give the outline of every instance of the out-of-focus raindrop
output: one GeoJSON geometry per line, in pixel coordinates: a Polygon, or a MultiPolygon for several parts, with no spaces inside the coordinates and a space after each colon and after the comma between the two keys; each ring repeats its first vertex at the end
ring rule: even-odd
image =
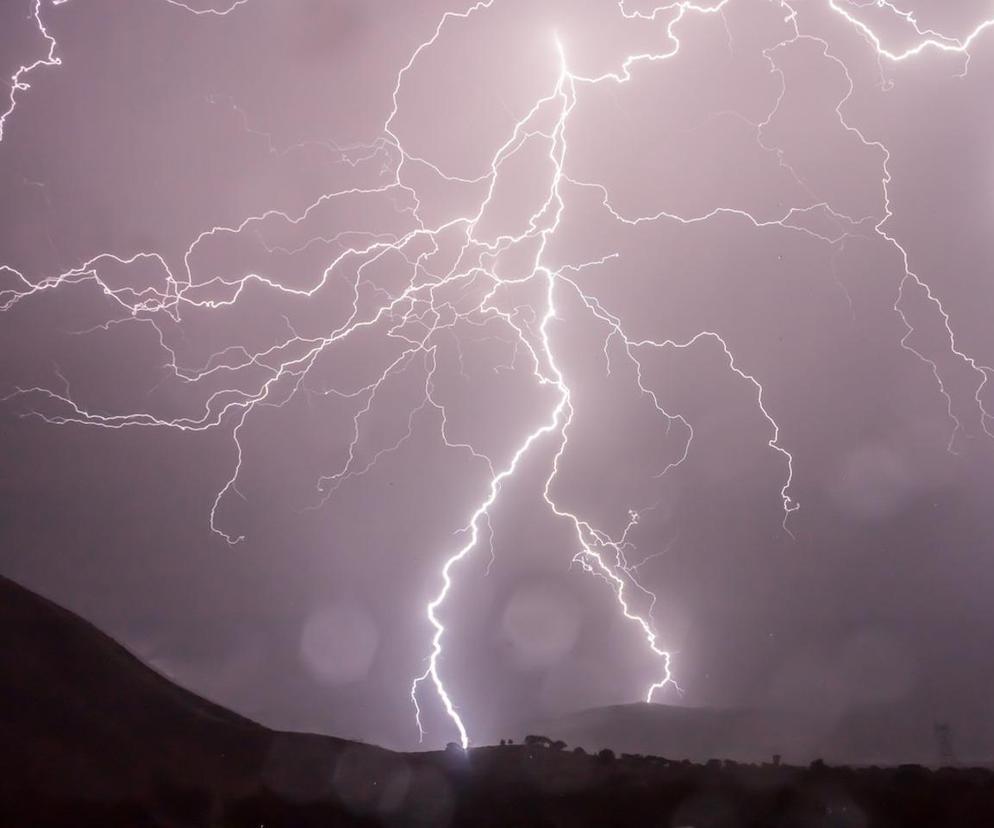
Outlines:
{"type": "Polygon", "coordinates": [[[576,600],[561,587],[551,583],[533,582],[518,587],[509,598],[502,615],[501,630],[511,646],[510,659],[519,669],[535,669],[550,666],[560,661],[575,646],[580,626],[580,615],[576,600]]]}
{"type": "Polygon", "coordinates": [[[378,628],[369,613],[362,607],[352,603],[343,601],[326,606],[311,614],[306,621],[301,634],[300,651],[304,664],[319,680],[332,685],[340,685],[361,680],[366,676],[374,660],[378,648],[379,638],[378,628]]]}
{"type": "Polygon", "coordinates": [[[835,479],[832,484],[832,493],[843,510],[855,517],[866,521],[881,520],[898,512],[912,492],[913,484],[911,475],[902,457],[884,446],[866,446],[849,453],[842,459],[835,479]]]}
{"type": "Polygon", "coordinates": [[[434,768],[427,766],[415,767],[403,806],[403,815],[407,821],[403,824],[445,827],[450,824],[454,809],[454,798],[451,786],[442,773],[434,768]]]}
{"type": "Polygon", "coordinates": [[[389,813],[399,808],[407,794],[412,773],[402,756],[368,748],[365,744],[346,748],[338,759],[333,774],[332,785],[337,796],[352,813],[363,814],[376,812],[389,813]]]}

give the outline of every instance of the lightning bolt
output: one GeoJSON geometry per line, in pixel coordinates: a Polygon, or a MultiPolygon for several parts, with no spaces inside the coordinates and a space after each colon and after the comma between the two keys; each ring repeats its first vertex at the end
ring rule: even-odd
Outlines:
{"type": "MultiPolygon", "coordinates": [[[[890,169],[891,152],[881,142],[867,139],[861,131],[846,121],[842,109],[855,90],[854,82],[844,62],[830,53],[828,43],[819,39],[826,52],[845,72],[849,90],[836,109],[839,118],[845,128],[857,136],[865,145],[877,148],[883,155],[881,186],[883,197],[884,214],[874,228],[875,232],[897,251],[904,268],[893,307],[900,318],[906,331],[900,342],[901,347],[914,355],[929,368],[946,403],[947,414],[952,424],[946,450],[956,454],[954,444],[963,425],[953,408],[953,400],[936,360],[909,343],[915,329],[902,306],[907,292],[913,284],[921,291],[942,321],[950,353],[970,367],[978,380],[973,396],[982,430],[989,436],[994,437],[991,427],[993,415],[984,404],[983,395],[994,368],[979,361],[960,347],[949,315],[935,290],[911,268],[909,252],[900,241],[885,229],[893,215],[889,184],[893,181],[890,169]]],[[[829,0],[829,7],[854,27],[873,48],[879,60],[885,59],[894,63],[905,61],[930,50],[959,54],[964,57],[963,77],[968,72],[971,47],[982,34],[994,26],[994,18],[982,20],[964,39],[941,34],[931,29],[922,29],[912,13],[901,10],[887,0],[877,0],[876,4],[911,24],[920,38],[916,44],[900,52],[893,52],[883,47],[881,37],[837,0],[829,0]]]]}
{"type": "MultiPolygon", "coordinates": [[[[13,113],[17,104],[18,93],[27,91],[31,85],[24,79],[28,74],[41,67],[56,67],[61,65],[61,59],[56,55],[57,45],[55,38],[51,35],[42,19],[41,12],[42,0],[35,0],[33,10],[31,14],[38,30],[47,46],[47,50],[45,54],[31,63],[19,66],[16,71],[12,74],[8,105],[6,109],[0,113],[0,141],[3,140],[6,121],[13,113]]],[[[55,0],[54,5],[66,2],[66,0],[55,0]]]]}
{"type": "MultiPolygon", "coordinates": [[[[632,612],[625,589],[630,583],[654,600],[655,596],[636,580],[634,569],[625,564],[623,549],[629,531],[637,522],[637,516],[632,516],[621,540],[616,542],[574,513],[559,507],[553,498],[551,488],[559,470],[559,462],[568,445],[568,430],[574,416],[570,389],[558,364],[549,329],[550,322],[556,318],[556,291],[563,281],[561,271],[554,271],[543,265],[542,260],[549,238],[558,228],[565,204],[561,189],[567,147],[565,133],[568,116],[576,102],[575,76],[569,72],[562,43],[556,38],[561,70],[552,97],[543,99],[514,127],[512,142],[544,104],[554,99],[559,100],[559,116],[551,133],[546,136],[554,172],[546,200],[528,220],[529,232],[512,240],[519,243],[535,232],[540,239],[534,267],[527,279],[541,278],[545,284],[546,309],[539,326],[539,353],[534,355],[534,375],[539,385],[551,385],[557,393],[557,401],[547,421],[529,434],[515,452],[509,464],[491,479],[487,496],[471,516],[467,526],[468,540],[442,565],[442,588],[427,607],[427,615],[434,631],[427,669],[412,682],[410,694],[420,735],[424,736],[418,694],[420,683],[430,679],[465,748],[469,745],[468,731],[440,675],[439,666],[446,628],[437,614],[453,585],[452,569],[476,548],[479,541],[481,520],[487,519],[505,481],[515,473],[522,459],[544,435],[556,434],[559,444],[542,495],[555,515],[572,523],[579,549],[573,560],[588,572],[601,575],[613,588],[624,617],[640,626],[650,649],[662,662],[663,676],[649,688],[646,697],[650,702],[655,691],[673,681],[670,669],[670,653],[658,647],[656,634],[646,616],[632,612]],[[603,558],[607,548],[615,551],[616,561],[613,566],[603,558]],[[551,213],[551,219],[545,227],[541,226],[542,217],[551,213]]],[[[492,181],[496,180],[500,159],[508,147],[505,143],[491,165],[492,181]]],[[[639,385],[643,392],[652,396],[658,411],[668,419],[674,419],[661,408],[653,395],[642,386],[640,378],[639,385]]],[[[593,300],[578,291],[589,306],[593,300]]],[[[567,283],[576,289],[576,283],[566,279],[567,283]]],[[[482,215],[483,207],[473,223],[482,215]]]]}
{"type": "MultiPolygon", "coordinates": [[[[856,87],[848,68],[821,36],[803,31],[793,2],[767,0],[781,10],[790,35],[763,54],[782,85],[767,118],[752,125],[759,148],[773,156],[811,198],[769,218],[724,205],[693,216],[661,211],[644,215],[624,215],[604,185],[569,174],[569,118],[585,88],[632,83],[639,66],[672,60],[681,52],[680,23],[691,15],[721,17],[731,1],[666,3],[641,12],[616,4],[623,18],[655,22],[666,17],[662,49],[625,56],[617,70],[590,77],[573,71],[559,36],[549,33],[559,61],[554,85],[515,123],[481,175],[466,178],[446,173],[437,163],[408,151],[395,129],[405,78],[448,28],[490,10],[498,0],[480,0],[462,12],[447,11],[397,73],[381,137],[358,147],[324,144],[344,165],[380,164],[380,184],[326,192],[297,214],[271,209],[230,226],[212,226],[193,239],[177,267],[153,250],[124,255],[104,251],[66,272],[32,281],[10,265],[0,267],[13,286],[0,290],[0,312],[67,285],[92,285],[118,314],[99,326],[138,325],[150,328],[164,356],[167,375],[187,385],[207,389],[202,408],[184,416],[162,417],[149,410],[107,414],[79,404],[60,371],[61,390],[40,385],[16,388],[6,399],[26,398],[34,404],[26,413],[57,425],[70,423],[111,429],[149,427],[193,432],[230,427],[235,455],[231,473],[210,507],[210,529],[234,545],[244,537],[222,528],[218,510],[229,495],[240,495],[244,426],[254,410],[284,406],[298,394],[324,395],[355,406],[345,460],[318,480],[318,507],[349,481],[368,473],[383,457],[398,450],[428,417],[435,420],[442,443],[481,468],[487,477],[483,495],[459,529],[460,544],[440,565],[438,590],[426,604],[425,615],[432,632],[424,671],[412,680],[409,691],[419,735],[424,738],[423,690],[431,687],[464,747],[470,744],[470,731],[442,677],[446,624],[443,611],[459,566],[487,540],[494,558],[492,507],[528,457],[547,445],[552,458],[541,489],[542,503],[572,532],[572,563],[606,582],[621,613],[641,635],[659,667],[658,678],[644,691],[647,702],[674,680],[671,653],[660,642],[653,618],[657,596],[639,580],[638,569],[658,551],[633,564],[627,559],[641,514],[632,508],[622,531],[612,534],[562,503],[556,494],[562,459],[567,453],[576,409],[554,330],[564,295],[579,300],[592,324],[604,332],[603,351],[608,375],[612,370],[612,345],[632,370],[634,392],[651,405],[668,433],[675,424],[685,436],[679,456],[658,471],[660,477],[683,464],[691,450],[695,431],[682,414],[668,411],[645,379],[644,354],[718,346],[732,375],[750,387],[768,428],[767,445],[784,467],[780,496],[784,531],[792,536],[788,520],[801,505],[793,498],[794,456],[780,441],[781,427],[766,403],[765,388],[755,373],[742,367],[726,337],[708,329],[683,340],[650,338],[629,333],[619,312],[607,306],[576,277],[620,255],[553,267],[547,260],[548,244],[560,227],[572,192],[593,192],[610,219],[627,227],[662,221],[690,225],[727,217],[757,229],[773,227],[810,237],[836,251],[865,227],[897,252],[904,266],[893,308],[908,329],[899,344],[931,369],[952,421],[949,451],[962,427],[936,359],[909,343],[914,330],[903,304],[912,285],[924,293],[946,328],[949,351],[976,372],[975,399],[984,432],[994,436],[983,395],[992,370],[960,348],[949,316],[933,289],[911,269],[908,251],[886,228],[891,217],[889,149],[848,122],[843,112],[856,87]],[[842,127],[881,155],[881,215],[848,216],[817,196],[791,167],[783,150],[766,143],[766,132],[786,94],[786,79],[777,62],[778,50],[802,41],[812,42],[843,71],[849,88],[834,110],[842,127]],[[458,325],[509,346],[510,358],[494,370],[526,364],[536,387],[551,396],[548,409],[503,462],[450,433],[448,410],[436,387],[440,352],[453,341],[461,367],[458,325]],[[191,367],[180,358],[170,336],[190,313],[234,306],[253,288],[310,300],[344,280],[352,298],[339,325],[319,333],[298,331],[287,317],[285,337],[263,349],[230,345],[191,367]],[[210,240],[255,233],[268,253],[292,255],[319,244],[338,250],[309,286],[291,286],[260,271],[198,280],[193,257],[210,240]],[[487,239],[479,229],[508,161],[535,144],[542,146],[551,171],[540,205],[524,220],[524,230],[487,239]],[[347,388],[309,384],[326,354],[366,334],[379,336],[398,348],[375,377],[347,388]],[[400,437],[364,458],[361,444],[367,423],[394,379],[419,370],[424,379],[400,437]],[[388,233],[356,228],[332,234],[311,232],[324,207],[352,199],[386,199],[405,228],[388,233]],[[427,219],[412,175],[421,170],[448,184],[483,188],[474,212],[434,223],[427,219]],[[145,287],[120,286],[104,274],[110,267],[154,266],[160,280],[145,287]],[[304,243],[293,248],[268,243],[265,232],[273,225],[311,233],[304,243]],[[531,250],[524,274],[500,275],[497,263],[505,253],[531,250]],[[380,285],[370,273],[385,263],[409,276],[400,288],[380,285]],[[835,232],[814,231],[803,220],[813,214],[828,216],[835,232]],[[514,304],[511,297],[527,288],[540,290],[541,301],[514,304]],[[446,264],[442,250],[456,239],[456,255],[446,264]]],[[[882,60],[901,62],[933,50],[963,54],[966,72],[971,47],[994,22],[986,19],[962,39],[921,27],[914,15],[882,0],[876,4],[913,28],[920,40],[902,52],[887,51],[878,35],[859,17],[859,4],[826,0],[827,8],[847,22],[882,60]]],[[[31,71],[60,65],[56,42],[42,21],[42,0],[36,0],[32,16],[48,47],[46,55],[13,73],[9,107],[0,117],[0,137],[31,71]]],[[[248,1],[239,0],[221,8],[196,8],[175,0],[163,1],[196,15],[226,16],[248,1]]],[[[270,135],[251,128],[244,113],[233,104],[247,133],[261,135],[276,152],[270,135]]]]}
{"type": "Polygon", "coordinates": [[[994,18],[982,20],[964,39],[946,35],[931,29],[922,29],[914,12],[903,10],[887,0],[873,0],[869,3],[838,2],[840,0],[829,0],[829,5],[832,10],[846,20],[864,36],[871,45],[878,57],[894,62],[900,62],[919,55],[928,50],[935,50],[963,55],[968,64],[971,45],[989,28],[994,27],[994,18]],[[888,11],[911,26],[919,37],[918,42],[902,51],[896,52],[888,50],[883,46],[881,37],[855,13],[849,10],[854,7],[871,4],[888,11]]]}

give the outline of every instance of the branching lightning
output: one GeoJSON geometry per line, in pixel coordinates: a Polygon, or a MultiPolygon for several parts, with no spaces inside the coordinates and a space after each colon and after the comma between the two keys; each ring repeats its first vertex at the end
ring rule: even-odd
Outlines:
{"type": "MultiPolygon", "coordinates": [[[[56,55],[57,43],[46,27],[41,14],[42,0],[35,0],[32,16],[39,32],[47,46],[47,51],[43,56],[30,63],[19,66],[11,77],[9,99],[7,107],[0,115],[0,141],[3,140],[6,122],[16,107],[19,93],[30,89],[30,84],[24,79],[28,74],[42,67],[56,67],[61,65],[61,59],[56,55]]],[[[61,3],[67,0],[57,0],[61,3]]]]}
{"type": "MultiPolygon", "coordinates": [[[[632,565],[627,558],[640,515],[632,509],[621,534],[611,535],[562,503],[556,494],[562,460],[569,448],[575,408],[554,329],[562,296],[578,298],[594,328],[604,331],[604,355],[608,374],[612,369],[610,346],[617,345],[634,374],[633,392],[650,403],[668,431],[675,423],[685,435],[678,457],[657,472],[660,476],[683,464],[692,449],[693,427],[681,414],[668,412],[644,376],[644,353],[718,345],[732,374],[750,387],[768,428],[766,442],[784,468],[780,495],[784,532],[800,505],[792,494],[794,456],[781,442],[781,427],[766,402],[764,386],[753,372],[741,367],[729,342],[718,331],[704,330],[682,341],[631,335],[621,314],[582,286],[576,274],[602,266],[616,255],[554,268],[547,260],[548,246],[569,207],[570,193],[593,191],[611,220],[628,227],[655,222],[706,223],[722,215],[756,229],[775,227],[812,238],[832,249],[869,230],[896,251],[904,265],[894,309],[907,329],[900,345],[930,367],[953,425],[948,447],[952,451],[962,425],[936,359],[909,343],[914,330],[902,303],[912,284],[924,293],[946,328],[950,353],[973,369],[978,379],[974,397],[983,430],[992,437],[992,416],[982,398],[993,369],[961,350],[948,313],[930,286],[911,269],[907,249],[885,228],[891,217],[889,150],[847,121],[843,110],[856,88],[849,70],[824,38],[802,31],[795,5],[785,0],[767,0],[782,11],[791,35],[763,54],[782,86],[772,111],[754,127],[756,140],[811,196],[810,203],[790,206],[777,218],[758,217],[743,209],[719,206],[695,216],[663,211],[630,217],[617,208],[605,185],[569,174],[569,118],[586,88],[635,82],[637,66],[673,60],[680,52],[679,24],[691,15],[720,16],[733,0],[716,0],[711,5],[680,0],[637,12],[618,2],[622,17],[653,22],[666,18],[661,50],[627,56],[616,71],[588,77],[571,70],[567,45],[550,31],[550,46],[559,55],[556,83],[515,123],[479,178],[449,176],[438,163],[407,151],[395,125],[407,75],[452,25],[488,11],[499,0],[480,0],[462,12],[447,12],[398,72],[382,134],[361,148],[327,145],[348,164],[377,157],[387,168],[386,180],[377,186],[326,192],[296,216],[274,208],[230,226],[213,226],[194,237],[177,268],[153,250],[124,255],[104,251],[68,271],[33,281],[11,266],[0,264],[0,273],[14,283],[0,292],[0,311],[10,311],[25,301],[68,285],[93,284],[118,313],[99,327],[133,324],[152,327],[172,377],[195,387],[232,379],[207,395],[201,410],[179,417],[162,417],[149,410],[110,414],[88,409],[76,400],[60,373],[61,390],[41,385],[19,388],[8,397],[34,401],[29,413],[53,424],[78,424],[105,428],[152,427],[191,431],[231,428],[235,456],[231,472],[210,507],[210,528],[233,545],[244,537],[222,527],[218,511],[228,494],[236,494],[243,465],[243,427],[256,408],[282,406],[299,393],[319,393],[355,406],[345,460],[318,481],[319,505],[409,440],[425,419],[433,418],[444,446],[464,454],[488,475],[484,494],[460,529],[461,543],[440,565],[438,590],[424,608],[432,633],[425,669],[409,686],[417,727],[423,738],[423,685],[431,686],[465,748],[471,735],[441,674],[447,626],[442,614],[460,564],[488,539],[494,557],[492,508],[527,456],[548,449],[551,459],[542,487],[543,502],[574,536],[573,563],[607,582],[623,616],[640,632],[659,667],[658,678],[644,692],[647,701],[673,681],[670,652],[661,645],[653,618],[656,595],[639,581],[639,568],[659,551],[632,565]],[[849,89],[834,109],[843,128],[881,155],[881,214],[850,217],[815,195],[764,136],[786,93],[786,80],[777,63],[777,51],[799,41],[813,42],[844,73],[849,89]],[[510,345],[512,366],[524,359],[536,386],[550,393],[551,405],[504,463],[449,433],[449,415],[436,387],[439,354],[459,325],[468,325],[510,345]],[[358,229],[314,236],[294,252],[319,243],[339,249],[310,287],[293,287],[260,272],[198,280],[192,257],[209,240],[254,231],[262,237],[267,225],[305,226],[324,205],[354,197],[388,197],[411,226],[403,232],[376,234],[358,229]],[[185,312],[235,306],[250,286],[309,300],[339,278],[348,278],[352,301],[341,324],[320,335],[303,335],[287,320],[285,338],[260,351],[237,345],[218,352],[198,366],[185,365],[170,342],[168,327],[181,325],[185,312]],[[536,142],[546,150],[550,171],[542,200],[519,233],[484,239],[478,230],[508,161],[536,142]],[[320,357],[365,333],[377,333],[402,347],[377,376],[354,387],[313,389],[306,383],[320,357]],[[405,433],[364,460],[358,449],[366,424],[390,380],[415,369],[424,372],[423,394],[408,411],[405,433]],[[441,182],[481,186],[483,194],[472,213],[433,224],[424,218],[421,198],[408,173],[411,169],[427,170],[441,182]],[[162,283],[141,288],[115,286],[102,272],[110,266],[155,266],[162,283]],[[388,261],[410,276],[402,288],[392,291],[371,282],[366,273],[388,261]],[[526,273],[512,277],[498,275],[497,258],[510,250],[533,250],[526,273]],[[540,303],[507,307],[507,294],[525,287],[540,289],[540,303]],[[458,251],[450,265],[437,272],[434,258],[449,238],[458,238],[458,251]],[[815,212],[830,216],[837,233],[815,232],[803,220],[815,212]]],[[[971,48],[994,22],[986,19],[960,39],[922,27],[913,14],[882,0],[875,4],[912,27],[919,40],[906,50],[893,52],[859,15],[860,4],[826,0],[827,8],[847,22],[884,61],[899,62],[933,51],[961,53],[967,67],[971,48]]],[[[43,21],[42,0],[35,0],[32,17],[47,45],[47,54],[12,74],[9,106],[0,116],[0,139],[32,72],[61,65],[56,42],[43,21]]],[[[239,0],[219,9],[198,9],[176,0],[163,0],[194,14],[225,16],[248,1],[239,0]]]]}

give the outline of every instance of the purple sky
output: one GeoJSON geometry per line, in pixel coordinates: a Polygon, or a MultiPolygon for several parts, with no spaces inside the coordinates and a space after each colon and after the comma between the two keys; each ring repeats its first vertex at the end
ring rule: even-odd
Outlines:
{"type": "MultiPolygon", "coordinates": [[[[989,3],[734,0],[698,5],[596,2],[413,3],[249,0],[213,14],[192,3],[12,0],[0,6],[0,75],[16,75],[0,141],[0,423],[3,454],[0,571],[84,615],[176,681],[274,727],[323,731],[407,749],[419,743],[410,683],[431,666],[433,628],[425,609],[443,587],[443,564],[464,549],[435,617],[446,628],[436,672],[473,741],[497,740],[513,722],[643,698],[667,667],[645,638],[670,655],[673,679],[653,699],[691,705],[814,706],[831,714],[883,701],[979,734],[994,733],[992,445],[994,394],[985,384],[994,360],[992,248],[994,28],[979,30],[989,3]]],[[[428,747],[458,738],[429,675],[417,690],[428,747]]]]}

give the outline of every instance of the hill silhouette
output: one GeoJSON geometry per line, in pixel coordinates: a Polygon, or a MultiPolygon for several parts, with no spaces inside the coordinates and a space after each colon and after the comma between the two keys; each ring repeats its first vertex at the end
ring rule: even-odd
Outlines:
{"type": "Polygon", "coordinates": [[[17,715],[5,715],[0,723],[0,740],[18,749],[0,751],[0,772],[7,782],[66,793],[115,794],[139,790],[160,773],[181,782],[202,779],[219,785],[246,774],[258,749],[259,729],[255,724],[176,686],[91,625],[71,613],[5,579],[0,580],[0,707],[17,715]]]}
{"type": "MultiPolygon", "coordinates": [[[[994,826],[994,774],[983,768],[929,770],[918,765],[857,770],[816,764],[806,767],[711,760],[698,765],[684,759],[576,751],[551,738],[533,736],[527,743],[406,755],[327,736],[274,732],[179,688],[87,622],[0,577],[0,827],[5,828],[332,828],[339,826],[484,826],[488,828],[692,826],[699,828],[866,828],[873,826],[994,826]]],[[[626,710],[587,712],[597,723],[637,729],[647,712],[630,705],[626,710]]],[[[696,714],[664,709],[650,715],[685,718],[693,732],[696,714]]]]}
{"type": "Polygon", "coordinates": [[[272,731],[175,685],[88,622],[6,578],[0,577],[0,766],[0,796],[9,802],[35,796],[112,802],[161,798],[164,791],[197,790],[226,798],[247,795],[262,788],[279,790],[292,798],[318,797],[328,793],[328,772],[346,749],[376,758],[390,752],[332,737],[272,731]]]}
{"type": "MultiPolygon", "coordinates": [[[[856,706],[844,709],[768,709],[689,707],[641,703],[594,708],[524,725],[519,732],[539,732],[592,750],[607,746],[619,752],[676,756],[702,762],[717,756],[741,762],[765,762],[776,753],[789,763],[806,764],[819,758],[832,763],[858,765],[917,763],[931,766],[941,760],[932,719],[907,706],[897,704],[856,706]]],[[[972,734],[968,747],[961,755],[994,756],[994,745],[983,746],[983,734],[972,734]]]]}

